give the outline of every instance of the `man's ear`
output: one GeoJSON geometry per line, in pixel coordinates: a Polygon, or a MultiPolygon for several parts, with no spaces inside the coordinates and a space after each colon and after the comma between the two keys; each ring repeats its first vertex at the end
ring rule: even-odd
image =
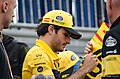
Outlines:
{"type": "Polygon", "coordinates": [[[4,1],[2,5],[3,5],[2,10],[5,14],[7,12],[9,3],[6,1],[4,1]]]}
{"type": "Polygon", "coordinates": [[[112,9],[112,0],[108,0],[108,3],[109,9],[112,9]]]}
{"type": "Polygon", "coordinates": [[[54,27],[53,25],[49,25],[48,30],[49,34],[53,34],[55,32],[54,27]]]}

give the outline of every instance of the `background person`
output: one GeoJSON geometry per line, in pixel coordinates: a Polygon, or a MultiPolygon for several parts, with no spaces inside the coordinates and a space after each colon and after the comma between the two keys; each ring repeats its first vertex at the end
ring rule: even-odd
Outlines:
{"type": "Polygon", "coordinates": [[[13,74],[13,76],[18,78],[21,79],[22,77],[22,67],[25,56],[29,49],[30,49],[28,45],[24,43],[20,42],[19,42],[12,37],[8,35],[3,34],[3,40],[2,40],[8,55],[10,62],[11,67],[13,74]]]}
{"type": "Polygon", "coordinates": [[[9,27],[12,20],[14,16],[14,9],[16,6],[16,0],[0,0],[0,79],[13,79],[13,77],[11,69],[9,62],[9,61],[6,51],[2,42],[2,34],[3,28],[8,28],[9,27]]]}
{"type": "Polygon", "coordinates": [[[111,24],[110,29],[108,32],[107,31],[103,41],[102,54],[103,61],[102,62],[102,73],[103,79],[105,78],[106,79],[120,79],[120,70],[119,72],[120,68],[120,0],[107,0],[106,5],[108,18],[111,24]]]}

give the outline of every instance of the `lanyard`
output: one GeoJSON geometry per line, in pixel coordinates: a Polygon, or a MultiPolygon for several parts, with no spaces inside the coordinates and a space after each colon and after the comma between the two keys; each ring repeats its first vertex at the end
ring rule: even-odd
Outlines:
{"type": "Polygon", "coordinates": [[[13,76],[10,64],[7,53],[4,46],[2,42],[1,41],[1,46],[3,49],[5,56],[7,60],[10,72],[12,79],[13,79],[13,76]]]}

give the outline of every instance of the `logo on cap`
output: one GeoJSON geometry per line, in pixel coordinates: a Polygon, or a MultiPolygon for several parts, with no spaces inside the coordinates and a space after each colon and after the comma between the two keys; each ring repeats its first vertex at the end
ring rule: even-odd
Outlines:
{"type": "Polygon", "coordinates": [[[63,17],[61,16],[56,16],[56,20],[61,21],[63,20],[63,17]]]}
{"type": "Polygon", "coordinates": [[[44,18],[44,22],[49,22],[50,20],[50,18],[44,18]]]}
{"type": "Polygon", "coordinates": [[[73,61],[77,58],[73,55],[71,57],[72,62],[73,61]]]}

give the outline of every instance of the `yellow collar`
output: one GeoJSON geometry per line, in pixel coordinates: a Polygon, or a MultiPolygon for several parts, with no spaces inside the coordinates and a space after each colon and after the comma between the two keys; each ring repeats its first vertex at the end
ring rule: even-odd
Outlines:
{"type": "Polygon", "coordinates": [[[59,58],[56,53],[55,54],[52,50],[44,41],[40,40],[37,39],[36,41],[36,45],[43,48],[46,52],[45,53],[49,55],[49,56],[53,58],[53,60],[58,60],[59,62],[59,58]]]}

